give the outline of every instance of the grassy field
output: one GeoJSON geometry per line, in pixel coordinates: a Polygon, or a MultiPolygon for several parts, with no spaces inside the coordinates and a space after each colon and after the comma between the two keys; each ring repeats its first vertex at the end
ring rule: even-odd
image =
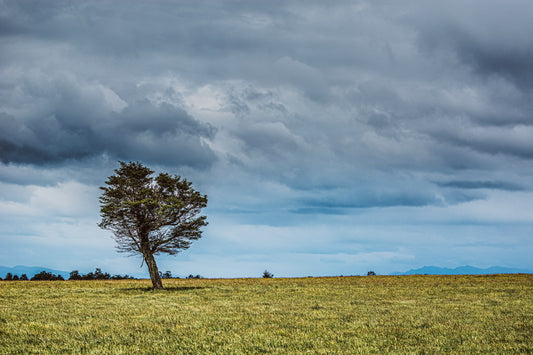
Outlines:
{"type": "Polygon", "coordinates": [[[72,353],[95,354],[272,354],[443,353],[533,353],[533,275],[493,275],[489,276],[388,276],[285,279],[185,280],[165,280],[166,291],[149,290],[150,280],[0,282],[0,354],[72,353]]]}

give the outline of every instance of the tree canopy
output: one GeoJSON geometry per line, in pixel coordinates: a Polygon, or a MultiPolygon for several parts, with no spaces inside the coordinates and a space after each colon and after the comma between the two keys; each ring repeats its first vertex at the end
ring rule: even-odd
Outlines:
{"type": "Polygon", "coordinates": [[[152,170],[137,162],[119,162],[120,166],[106,182],[106,186],[100,188],[103,192],[100,198],[102,220],[99,226],[104,229],[111,230],[117,243],[118,252],[125,252],[131,255],[141,254],[148,268],[154,288],[163,288],[154,255],[165,253],[173,255],[189,247],[193,241],[201,238],[202,234],[201,228],[207,224],[206,217],[200,215],[201,209],[207,206],[207,196],[201,194],[192,187],[192,183],[177,175],[170,175],[166,173],[161,173],[154,178],[152,170]]]}

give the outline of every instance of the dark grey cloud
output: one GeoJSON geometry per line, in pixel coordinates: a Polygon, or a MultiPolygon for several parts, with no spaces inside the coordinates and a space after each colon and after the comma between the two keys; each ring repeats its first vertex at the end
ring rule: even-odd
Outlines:
{"type": "Polygon", "coordinates": [[[444,59],[454,59],[467,67],[476,75],[485,79],[489,79],[499,76],[525,90],[529,91],[533,89],[533,42],[528,34],[533,30],[533,26],[530,15],[533,10],[533,6],[530,1],[515,0],[504,3],[496,1],[476,1],[466,4],[455,1],[438,4],[433,3],[429,7],[427,3],[422,8],[427,16],[422,16],[418,13],[410,19],[420,25],[418,33],[421,47],[444,59]]]}
{"type": "Polygon", "coordinates": [[[118,159],[145,160],[156,164],[183,165],[198,167],[206,167],[213,163],[215,155],[201,139],[213,137],[214,129],[210,126],[199,122],[181,108],[164,103],[155,104],[145,100],[126,103],[110,90],[96,84],[78,82],[72,78],[55,79],[44,75],[40,75],[35,78],[29,77],[20,78],[22,82],[13,83],[18,96],[17,101],[21,101],[21,107],[15,107],[9,96],[4,99],[4,109],[15,113],[1,112],[0,117],[0,145],[2,149],[0,157],[3,163],[28,163],[35,164],[58,163],[68,160],[84,159],[104,154],[118,159]]]}
{"type": "Polygon", "coordinates": [[[508,130],[499,130],[497,131],[489,129],[481,130],[476,130],[469,132],[466,129],[466,134],[462,132],[456,133],[453,135],[443,136],[443,138],[455,145],[468,147],[477,151],[494,155],[498,154],[502,154],[524,159],[529,159],[533,158],[533,142],[530,140],[533,133],[533,126],[518,126],[508,130]]]}
{"type": "Polygon", "coordinates": [[[515,185],[504,183],[475,182],[455,181],[436,184],[440,187],[455,188],[450,190],[436,189],[424,181],[419,181],[396,175],[388,178],[375,176],[376,180],[382,180],[382,183],[374,184],[369,181],[361,181],[347,188],[343,188],[315,190],[304,198],[300,199],[297,206],[291,211],[302,214],[351,214],[355,211],[371,208],[408,207],[426,207],[431,206],[440,207],[458,204],[485,198],[486,194],[471,189],[503,189],[510,192],[515,185]],[[388,185],[393,180],[394,184],[388,185]]]}
{"type": "Polygon", "coordinates": [[[311,213],[316,214],[322,211],[336,214],[341,213],[350,213],[351,208],[352,209],[391,207],[403,206],[414,207],[433,205],[441,205],[442,201],[438,200],[435,196],[428,193],[422,193],[410,192],[406,193],[375,191],[362,191],[353,195],[351,199],[345,198],[308,199],[301,202],[302,207],[295,210],[296,213],[311,213]]]}
{"type": "Polygon", "coordinates": [[[464,189],[492,189],[510,191],[522,191],[526,189],[518,184],[510,182],[494,181],[479,181],[459,180],[455,180],[457,181],[438,182],[437,185],[444,187],[464,189]]]}

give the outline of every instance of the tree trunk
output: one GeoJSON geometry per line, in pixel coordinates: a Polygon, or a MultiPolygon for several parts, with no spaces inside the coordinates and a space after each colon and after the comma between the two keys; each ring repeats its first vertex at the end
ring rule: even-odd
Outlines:
{"type": "Polygon", "coordinates": [[[146,264],[148,268],[153,286],[154,289],[163,289],[163,287],[161,279],[156,262],[152,253],[148,251],[148,252],[143,253],[143,256],[146,264]]]}

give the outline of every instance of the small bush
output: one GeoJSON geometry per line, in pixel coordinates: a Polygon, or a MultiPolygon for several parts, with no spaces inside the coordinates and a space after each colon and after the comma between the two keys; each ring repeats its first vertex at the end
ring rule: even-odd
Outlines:
{"type": "Polygon", "coordinates": [[[368,271],[367,276],[376,276],[376,273],[373,271],[368,271]]]}
{"type": "Polygon", "coordinates": [[[263,276],[261,277],[266,278],[272,278],[275,276],[267,270],[266,269],[263,273],[263,276]]]}
{"type": "Polygon", "coordinates": [[[171,271],[168,270],[164,272],[165,273],[159,272],[161,278],[164,279],[169,279],[173,278],[171,271]]]}

